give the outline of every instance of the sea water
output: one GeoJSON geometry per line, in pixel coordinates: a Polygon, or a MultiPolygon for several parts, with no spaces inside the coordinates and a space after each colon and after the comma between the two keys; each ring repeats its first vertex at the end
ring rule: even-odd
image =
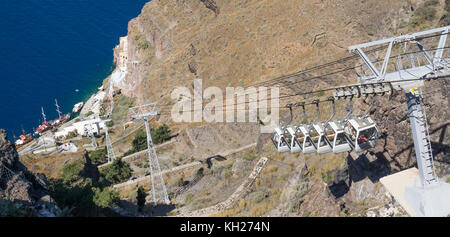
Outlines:
{"type": "Polygon", "coordinates": [[[126,35],[128,22],[139,14],[143,6],[148,0],[1,0],[0,5],[0,128],[6,129],[11,140],[13,134],[20,136],[22,125],[28,134],[42,121],[41,106],[43,107],[48,120],[56,118],[57,114],[54,100],[57,99],[63,113],[71,112],[74,104],[81,101],[86,101],[113,69],[113,49],[119,42],[119,37],[126,35]]]}

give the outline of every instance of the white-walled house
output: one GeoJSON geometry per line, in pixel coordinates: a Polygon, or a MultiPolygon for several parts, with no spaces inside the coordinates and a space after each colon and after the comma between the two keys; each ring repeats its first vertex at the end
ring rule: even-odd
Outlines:
{"type": "Polygon", "coordinates": [[[95,135],[99,135],[101,130],[106,128],[106,124],[100,118],[97,118],[93,119],[77,122],[56,132],[55,135],[56,138],[63,138],[67,137],[69,133],[75,131],[80,135],[84,136],[88,136],[91,132],[95,135]]]}

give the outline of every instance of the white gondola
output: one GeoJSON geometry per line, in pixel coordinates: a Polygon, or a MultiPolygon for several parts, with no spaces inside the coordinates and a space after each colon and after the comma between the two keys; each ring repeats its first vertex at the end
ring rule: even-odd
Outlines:
{"type": "Polygon", "coordinates": [[[311,125],[302,125],[298,127],[296,131],[296,138],[299,144],[301,144],[302,148],[302,152],[305,154],[316,152],[316,147],[312,140],[310,136],[309,129],[307,128],[311,125]]]}
{"type": "Polygon", "coordinates": [[[312,139],[315,144],[318,155],[319,154],[327,153],[332,151],[332,147],[331,143],[328,138],[327,135],[325,127],[323,123],[317,123],[319,124],[314,124],[312,125],[311,134],[312,139]]]}
{"type": "Polygon", "coordinates": [[[331,136],[331,138],[329,134],[328,137],[331,143],[332,140],[333,153],[338,153],[350,151],[352,150],[352,148],[346,139],[346,137],[344,133],[344,121],[340,120],[334,120],[336,121],[332,121],[328,122],[326,132],[331,131],[333,132],[331,136]]]}
{"type": "Polygon", "coordinates": [[[291,153],[297,153],[302,151],[303,142],[303,138],[304,138],[303,134],[298,134],[297,136],[297,127],[295,126],[290,126],[286,128],[289,133],[290,137],[291,144],[290,142],[290,147],[291,153]]]}
{"type": "Polygon", "coordinates": [[[279,153],[290,151],[290,139],[289,135],[286,130],[287,129],[281,128],[275,128],[275,132],[273,133],[272,140],[273,143],[278,152],[281,152],[279,153]]]}
{"type": "Polygon", "coordinates": [[[364,116],[360,116],[353,118],[348,119],[344,131],[347,139],[349,143],[356,152],[361,152],[368,149],[375,147],[377,140],[378,142],[379,131],[375,123],[369,116],[365,115],[364,116]]]}
{"type": "MultiPolygon", "coordinates": [[[[302,152],[304,148],[305,142],[305,134],[300,131],[299,126],[289,126],[287,129],[290,135],[291,143],[290,142],[291,153],[295,153],[302,152]]],[[[305,104],[304,102],[300,102],[295,104],[295,107],[302,107],[303,115],[302,123],[306,122],[306,117],[305,104]]]]}

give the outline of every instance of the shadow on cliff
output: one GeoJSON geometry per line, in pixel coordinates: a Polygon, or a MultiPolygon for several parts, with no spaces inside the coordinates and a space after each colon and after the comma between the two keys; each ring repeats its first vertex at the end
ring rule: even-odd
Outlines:
{"type": "MultiPolygon", "coordinates": [[[[433,155],[433,157],[437,157],[440,154],[444,154],[444,157],[449,155],[450,151],[450,145],[448,144],[444,144],[447,133],[447,129],[450,123],[446,123],[436,128],[431,131],[430,130],[430,135],[433,135],[439,133],[439,138],[438,142],[436,142],[432,141],[431,143],[433,155]]],[[[414,143],[410,143],[408,146],[398,152],[393,156],[393,160],[397,163],[398,167],[401,167],[397,159],[402,153],[407,152],[408,152],[407,162],[408,166],[408,167],[405,168],[411,168],[416,166],[414,143]]],[[[435,159],[435,161],[443,163],[450,165],[450,161],[439,159],[435,159]]]]}
{"type": "Polygon", "coordinates": [[[169,213],[176,208],[175,204],[158,204],[155,206],[149,203],[144,206],[142,211],[140,213],[138,210],[138,206],[136,203],[125,200],[120,200],[119,202],[119,206],[121,210],[118,214],[122,216],[135,217],[142,217],[161,216],[165,216],[169,213]]]}
{"type": "Polygon", "coordinates": [[[379,181],[379,179],[391,173],[389,168],[389,164],[387,160],[383,157],[379,157],[374,154],[369,153],[361,154],[354,160],[349,152],[346,159],[347,165],[345,169],[339,171],[337,177],[328,187],[331,193],[335,198],[339,198],[345,195],[349,191],[351,186],[353,182],[358,182],[365,179],[365,178],[369,178],[371,182],[375,183],[379,181]],[[368,156],[375,158],[371,162],[368,156]]]}
{"type": "MultiPolygon", "coordinates": [[[[367,152],[369,153],[361,154],[355,161],[349,154],[347,157],[347,169],[341,171],[341,177],[339,177],[329,185],[329,189],[335,198],[339,198],[345,195],[350,189],[353,182],[358,182],[368,177],[373,183],[378,182],[380,178],[391,174],[390,163],[389,161],[382,152],[375,153],[367,152]],[[368,157],[368,155],[377,159],[370,161],[368,157]],[[342,178],[346,176],[342,174],[346,172],[347,172],[347,178],[342,178]]],[[[400,170],[417,166],[416,165],[414,147],[414,143],[412,143],[405,148],[399,151],[392,157],[392,161],[396,167],[400,170]],[[405,152],[408,152],[408,159],[407,161],[408,167],[403,167],[398,161],[400,155],[405,152]]],[[[444,154],[446,158],[450,152],[450,145],[444,143],[447,136],[447,129],[450,123],[447,123],[429,132],[431,135],[439,133],[439,138],[438,142],[431,142],[434,157],[436,157],[440,154],[444,154]]],[[[450,165],[450,161],[445,159],[434,159],[438,162],[450,165]]]]}

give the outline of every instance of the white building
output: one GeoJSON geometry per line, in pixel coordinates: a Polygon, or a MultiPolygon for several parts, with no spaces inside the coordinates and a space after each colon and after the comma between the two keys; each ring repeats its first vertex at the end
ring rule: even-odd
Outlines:
{"type": "Polygon", "coordinates": [[[70,132],[76,131],[78,135],[87,136],[91,133],[95,135],[99,135],[101,130],[106,128],[106,124],[100,118],[96,118],[94,119],[93,119],[77,122],[56,132],[55,135],[56,138],[63,138],[67,137],[70,132]]]}

